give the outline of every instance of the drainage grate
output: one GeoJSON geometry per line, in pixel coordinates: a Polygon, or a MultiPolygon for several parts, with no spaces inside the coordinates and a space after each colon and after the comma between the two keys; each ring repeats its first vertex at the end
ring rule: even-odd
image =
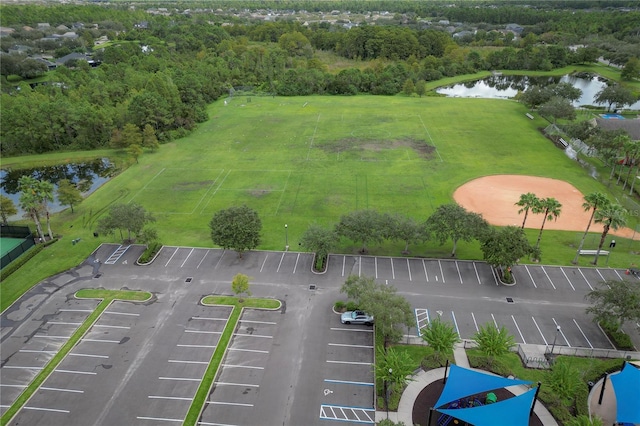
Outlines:
{"type": "Polygon", "coordinates": [[[309,284],[309,290],[316,290],[316,288],[317,288],[315,284],[311,284],[310,286],[309,284]]]}
{"type": "Polygon", "coordinates": [[[185,282],[188,283],[192,282],[193,278],[191,277],[187,277],[189,278],[186,278],[185,282]]]}
{"type": "Polygon", "coordinates": [[[100,278],[102,274],[100,273],[96,274],[94,277],[95,279],[100,278]]]}
{"type": "Polygon", "coordinates": [[[508,303],[514,303],[514,302],[513,298],[507,297],[506,300],[508,303]]]}

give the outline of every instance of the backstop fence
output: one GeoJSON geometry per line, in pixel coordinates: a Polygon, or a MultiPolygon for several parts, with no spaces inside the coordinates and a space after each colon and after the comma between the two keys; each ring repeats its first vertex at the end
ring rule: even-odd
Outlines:
{"type": "Polygon", "coordinates": [[[0,262],[0,269],[2,269],[35,245],[35,242],[30,229],[26,226],[2,225],[0,228],[0,238],[11,238],[24,239],[21,243],[2,256],[0,262]]]}

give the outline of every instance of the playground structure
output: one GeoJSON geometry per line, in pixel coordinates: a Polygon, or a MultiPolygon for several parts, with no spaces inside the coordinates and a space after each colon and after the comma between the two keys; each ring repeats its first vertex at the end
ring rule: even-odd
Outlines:
{"type": "MultiPolygon", "coordinates": [[[[453,401],[448,404],[446,408],[451,409],[472,408],[490,404],[497,402],[498,399],[494,392],[490,392],[485,395],[484,402],[481,402],[480,395],[470,396],[453,401]]],[[[447,426],[451,424],[457,425],[460,424],[469,425],[465,422],[461,422],[456,418],[449,414],[441,414],[437,420],[437,426],[447,426]]]]}

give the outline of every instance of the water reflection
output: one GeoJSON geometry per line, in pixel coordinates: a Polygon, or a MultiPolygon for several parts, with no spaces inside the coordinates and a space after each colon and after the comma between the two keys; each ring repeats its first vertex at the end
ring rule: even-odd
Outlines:
{"type": "MultiPolygon", "coordinates": [[[[548,76],[542,77],[495,75],[479,80],[461,83],[437,89],[437,93],[443,94],[452,97],[483,98],[500,98],[505,99],[515,97],[518,92],[524,91],[531,85],[544,86],[563,82],[568,83],[582,91],[581,97],[573,103],[574,107],[593,105],[599,105],[595,101],[596,94],[606,86],[606,79],[596,75],[581,74],[579,75],[567,75],[560,77],[552,77],[548,76]]],[[[633,109],[640,109],[640,100],[627,108],[633,109]]]]}
{"type": "MultiPolygon", "coordinates": [[[[31,176],[38,180],[46,180],[54,184],[54,196],[57,191],[57,185],[60,180],[66,179],[77,185],[85,197],[91,193],[111,178],[115,172],[115,167],[107,158],[86,162],[70,163],[44,167],[25,169],[4,169],[0,170],[0,193],[5,196],[11,199],[19,210],[19,203],[20,193],[18,187],[18,181],[23,175],[31,176]]],[[[49,204],[50,211],[55,212],[63,210],[66,206],[62,206],[58,203],[56,198],[53,203],[49,204]]],[[[13,220],[22,217],[23,212],[19,211],[18,215],[11,218],[13,220]]]]}

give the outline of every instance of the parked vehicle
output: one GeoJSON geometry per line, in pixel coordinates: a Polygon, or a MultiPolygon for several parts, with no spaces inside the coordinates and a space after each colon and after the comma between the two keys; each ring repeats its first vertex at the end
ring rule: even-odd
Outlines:
{"type": "Polygon", "coordinates": [[[341,323],[346,324],[359,324],[372,325],[374,322],[374,317],[369,315],[362,311],[346,311],[341,316],[341,323]]]}

